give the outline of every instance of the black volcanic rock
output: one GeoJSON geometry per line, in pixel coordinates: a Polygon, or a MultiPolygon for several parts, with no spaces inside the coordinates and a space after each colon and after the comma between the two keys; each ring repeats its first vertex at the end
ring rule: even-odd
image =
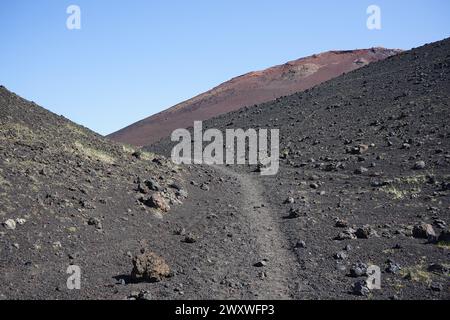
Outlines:
{"type": "MultiPolygon", "coordinates": [[[[102,288],[114,275],[119,275],[124,256],[123,252],[136,250],[138,240],[145,238],[151,242],[166,241],[171,237],[168,226],[149,226],[145,221],[151,221],[153,212],[136,203],[137,192],[134,181],[142,174],[150,178],[181,179],[173,164],[162,157],[143,151],[139,160],[132,155],[136,151],[128,146],[112,143],[99,135],[64,118],[56,115],[0,87],[0,236],[0,296],[4,295],[8,299],[64,299],[71,298],[68,290],[54,290],[61,284],[65,284],[69,274],[65,273],[70,264],[80,265],[82,275],[90,281],[82,283],[84,290],[78,298],[114,296],[93,288],[102,288]],[[161,166],[153,162],[154,157],[160,159],[161,166]]],[[[127,268],[131,268],[131,262],[127,260],[127,268]]]]}
{"type": "MultiPolygon", "coordinates": [[[[439,220],[441,226],[448,226],[449,190],[445,186],[450,176],[450,40],[443,40],[366,66],[306,91],[214,118],[204,123],[204,128],[267,128],[280,130],[280,150],[285,151],[275,176],[261,176],[254,166],[175,166],[159,155],[149,154],[111,143],[95,134],[54,115],[2,89],[0,93],[0,218],[16,228],[0,230],[0,296],[8,298],[109,298],[122,299],[146,289],[146,296],[157,299],[194,298],[246,299],[388,299],[395,296],[404,299],[448,299],[448,275],[426,267],[433,263],[448,268],[448,231],[442,229],[438,241],[412,237],[414,226],[439,220]],[[143,284],[130,277],[133,253],[141,247],[147,247],[170,266],[169,278],[157,283],[143,284]],[[162,190],[157,192],[172,209],[166,215],[139,200],[153,194],[143,180],[157,180],[162,190]],[[357,262],[367,264],[367,275],[380,270],[382,290],[368,289],[363,269],[350,275],[361,275],[356,285],[346,269],[357,262]],[[65,290],[68,265],[79,265],[82,271],[82,291],[65,290]],[[295,197],[296,219],[288,219],[287,194],[295,197]],[[177,195],[174,181],[186,187],[189,198],[177,195]],[[92,217],[101,220],[101,231],[88,224],[92,217]],[[395,261],[394,273],[386,272],[386,261],[395,261]],[[337,228],[334,219],[337,215],[345,224],[345,229],[337,228]],[[263,267],[253,267],[262,257],[270,261],[263,267]],[[371,168],[363,174],[353,174],[361,166],[371,168]],[[296,248],[298,238],[308,244],[306,248],[296,248]],[[427,165],[417,171],[413,166],[420,160],[427,165]],[[145,196],[139,190],[139,183],[148,190],[145,196]],[[202,240],[185,242],[190,235],[202,240]]],[[[147,149],[169,156],[173,144],[167,139],[147,149]]]]}
{"type": "MultiPolygon", "coordinates": [[[[439,219],[444,226],[449,224],[450,193],[446,185],[450,176],[450,70],[450,39],[423,46],[371,64],[305,91],[279,98],[273,101],[235,111],[203,122],[203,129],[264,128],[280,130],[280,153],[280,170],[276,175],[263,177],[250,166],[230,166],[225,169],[262,186],[261,191],[271,210],[275,225],[283,236],[291,242],[287,247],[294,248],[299,237],[308,244],[308,250],[291,250],[299,261],[296,269],[303,286],[302,297],[337,299],[352,286],[352,278],[344,276],[334,260],[334,254],[342,249],[343,242],[353,246],[350,258],[356,261],[369,261],[384,271],[386,261],[390,259],[402,267],[402,272],[383,274],[382,290],[371,290],[370,294],[375,298],[386,299],[395,296],[405,299],[431,299],[448,297],[446,290],[431,293],[427,284],[429,279],[445,287],[448,280],[441,276],[431,277],[420,263],[430,262],[441,264],[448,264],[447,242],[412,237],[413,226],[439,219]],[[288,193],[303,201],[301,219],[286,219],[286,206],[284,202],[288,193]],[[334,216],[349,222],[346,230],[337,229],[333,221],[334,216]],[[401,295],[389,282],[401,281],[401,295]],[[311,176],[318,176],[321,183],[308,181],[311,176]],[[398,276],[403,272],[411,274],[410,278],[398,276]],[[370,231],[367,227],[356,232],[360,226],[370,226],[370,231]],[[318,187],[325,196],[317,192],[318,187]],[[313,282],[314,288],[308,287],[313,282]]],[[[146,148],[154,152],[169,155],[173,144],[167,138],[146,148]]],[[[366,294],[365,286],[358,286],[357,294],[366,294]]],[[[344,298],[353,299],[351,293],[344,298]]],[[[440,236],[446,239],[447,233],[440,236]]]]}

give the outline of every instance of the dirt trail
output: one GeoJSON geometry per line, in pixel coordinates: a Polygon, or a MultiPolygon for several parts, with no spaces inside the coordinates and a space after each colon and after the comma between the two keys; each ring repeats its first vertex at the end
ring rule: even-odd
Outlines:
{"type": "Polygon", "coordinates": [[[293,298],[292,292],[295,281],[295,273],[297,261],[291,250],[287,241],[282,234],[279,228],[278,223],[268,203],[264,200],[263,193],[264,188],[257,179],[247,174],[238,173],[224,166],[213,165],[213,167],[225,175],[233,178],[237,180],[241,186],[242,202],[242,214],[245,215],[249,222],[251,231],[251,236],[255,239],[258,249],[256,256],[259,256],[261,261],[266,258],[268,264],[260,271],[266,273],[266,277],[264,277],[254,283],[254,291],[258,293],[259,298],[264,299],[286,299],[293,298]]]}

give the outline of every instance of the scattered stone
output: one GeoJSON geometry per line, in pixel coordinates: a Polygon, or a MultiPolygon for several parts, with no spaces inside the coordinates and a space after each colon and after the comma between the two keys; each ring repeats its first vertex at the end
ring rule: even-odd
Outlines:
{"type": "Polygon", "coordinates": [[[140,292],[133,292],[129,295],[127,299],[130,300],[151,300],[152,298],[151,294],[149,291],[145,290],[141,290],[140,292]]]}
{"type": "Polygon", "coordinates": [[[447,226],[446,222],[445,221],[440,219],[435,219],[437,220],[433,220],[435,221],[433,222],[436,227],[441,229],[445,229],[447,226]]]}
{"type": "Polygon", "coordinates": [[[200,187],[201,190],[208,191],[210,190],[210,187],[207,185],[209,184],[203,183],[200,187]]]}
{"type": "Polygon", "coordinates": [[[77,252],[73,252],[75,253],[70,253],[69,252],[68,257],[70,260],[74,260],[78,258],[79,258],[80,254],[77,252]]]}
{"type": "Polygon", "coordinates": [[[422,223],[414,226],[412,232],[413,237],[416,238],[426,239],[430,242],[436,242],[437,240],[437,236],[433,228],[430,224],[422,223]]]}
{"type": "Polygon", "coordinates": [[[446,191],[450,190],[450,182],[443,182],[442,181],[441,186],[442,191],[446,191]]]}
{"type": "Polygon", "coordinates": [[[396,263],[392,260],[389,259],[387,262],[386,272],[395,274],[401,270],[401,269],[400,265],[396,263]]]}
{"type": "Polygon", "coordinates": [[[318,189],[319,187],[320,186],[316,183],[312,183],[308,186],[310,186],[310,188],[314,189],[318,189]]]}
{"type": "Polygon", "coordinates": [[[298,218],[302,215],[300,209],[301,208],[290,208],[289,213],[290,214],[286,217],[289,219],[293,219],[298,218]]]}
{"type": "Polygon", "coordinates": [[[321,178],[319,176],[315,175],[310,175],[308,178],[308,180],[313,181],[317,181],[321,178]]]}
{"type": "Polygon", "coordinates": [[[149,200],[151,206],[155,208],[159,209],[164,212],[166,212],[170,211],[170,206],[169,206],[164,198],[161,193],[157,192],[153,194],[152,195],[149,200]]]}
{"type": "Polygon", "coordinates": [[[16,228],[16,221],[12,219],[7,219],[9,220],[6,220],[3,224],[4,227],[9,230],[15,230],[16,228]]]}
{"type": "Polygon", "coordinates": [[[155,282],[161,281],[164,278],[170,276],[170,269],[166,262],[162,258],[158,256],[154,253],[145,249],[141,249],[141,253],[135,256],[132,261],[133,267],[131,274],[132,279],[144,281],[155,282]]]}
{"type": "Polygon", "coordinates": [[[350,272],[350,276],[353,277],[359,277],[367,275],[367,266],[365,263],[359,262],[358,262],[351,267],[350,272]]]}
{"type": "Polygon", "coordinates": [[[438,241],[441,242],[450,243],[450,230],[445,230],[441,232],[438,238],[438,241]]]}
{"type": "Polygon", "coordinates": [[[284,203],[289,204],[293,204],[295,201],[293,197],[288,197],[284,202],[284,203]]]}
{"type": "Polygon", "coordinates": [[[391,182],[389,181],[384,181],[374,180],[372,181],[371,182],[371,186],[377,188],[385,186],[389,184],[391,182]]]}
{"type": "Polygon", "coordinates": [[[88,219],[88,225],[96,226],[94,227],[99,230],[102,229],[102,225],[100,219],[92,217],[88,219]]]}
{"type": "Polygon", "coordinates": [[[347,153],[356,154],[362,154],[366,152],[369,148],[369,146],[364,144],[360,144],[360,145],[353,147],[347,149],[347,153]]]}
{"type": "Polygon", "coordinates": [[[153,179],[149,179],[144,181],[145,185],[151,190],[156,191],[161,191],[162,189],[162,188],[158,182],[153,179]]]}
{"type": "Polygon", "coordinates": [[[259,261],[254,264],[255,267],[263,267],[267,265],[267,263],[265,259],[264,259],[260,261],[259,261]]]}
{"type": "Polygon", "coordinates": [[[336,218],[335,222],[335,226],[339,228],[344,228],[348,227],[348,222],[345,220],[338,218],[336,218]]]}
{"type": "Polygon", "coordinates": [[[358,167],[360,168],[355,169],[354,173],[357,174],[363,174],[369,171],[367,168],[363,167],[358,167]]]}
{"type": "Polygon", "coordinates": [[[182,227],[175,229],[174,234],[177,235],[185,235],[186,233],[186,232],[185,228],[180,228],[182,227]]]}
{"type": "Polygon", "coordinates": [[[437,263],[433,263],[428,266],[428,271],[431,272],[443,274],[449,274],[450,272],[450,266],[445,265],[437,263]]]}
{"type": "Polygon", "coordinates": [[[442,284],[434,282],[433,281],[430,285],[430,289],[433,291],[437,292],[441,292],[443,289],[443,288],[442,284]]]}
{"type": "Polygon", "coordinates": [[[133,152],[132,155],[134,157],[138,159],[142,159],[144,154],[142,150],[137,150],[133,152]]]}
{"type": "Polygon", "coordinates": [[[173,182],[168,186],[174,189],[179,191],[182,190],[183,190],[183,189],[182,185],[176,182],[173,182]]]}
{"type": "Polygon", "coordinates": [[[375,230],[369,225],[364,225],[364,226],[357,229],[355,233],[356,237],[362,239],[367,239],[371,237],[372,236],[376,236],[377,234],[375,230]]]}
{"type": "Polygon", "coordinates": [[[421,170],[425,168],[426,166],[425,162],[423,161],[418,161],[414,164],[413,169],[416,170],[421,170]]]}
{"type": "Polygon", "coordinates": [[[96,206],[91,202],[87,200],[80,200],[80,202],[79,202],[82,208],[87,209],[96,209],[96,206]]]}
{"type": "Polygon", "coordinates": [[[175,192],[176,196],[184,198],[187,198],[188,196],[188,192],[186,191],[187,190],[182,189],[178,190],[175,192]]]}
{"type": "Polygon", "coordinates": [[[408,143],[403,143],[402,145],[402,149],[407,149],[407,150],[411,148],[411,145],[408,143]]]}
{"type": "Polygon", "coordinates": [[[55,250],[63,248],[62,247],[62,245],[60,241],[56,241],[52,243],[52,245],[55,250]]]}
{"type": "Polygon", "coordinates": [[[306,244],[305,241],[297,241],[296,246],[295,244],[295,248],[306,248],[306,244]]]}
{"type": "Polygon", "coordinates": [[[344,260],[348,258],[348,254],[344,251],[340,251],[338,252],[334,255],[335,260],[336,259],[339,260],[344,260]]]}
{"type": "Polygon", "coordinates": [[[355,232],[357,231],[352,228],[347,228],[347,229],[340,233],[339,234],[336,238],[335,236],[335,240],[348,240],[355,239],[357,238],[355,234],[355,232]]]}
{"type": "Polygon", "coordinates": [[[262,172],[262,171],[264,168],[265,167],[261,164],[257,164],[254,170],[252,171],[255,172],[262,172]]]}
{"type": "Polygon", "coordinates": [[[17,218],[16,221],[16,223],[20,225],[24,225],[26,223],[26,219],[22,218],[17,218]]]}
{"type": "Polygon", "coordinates": [[[346,269],[346,265],[343,263],[339,261],[337,261],[336,264],[336,266],[335,266],[337,270],[341,271],[345,271],[346,269]]]}
{"type": "Polygon", "coordinates": [[[193,243],[197,242],[198,238],[195,234],[191,233],[189,233],[185,236],[184,241],[186,243],[193,243]]]}
{"type": "Polygon", "coordinates": [[[369,289],[365,280],[360,280],[353,284],[352,290],[353,294],[361,296],[366,296],[370,293],[370,289],[369,289]]]}

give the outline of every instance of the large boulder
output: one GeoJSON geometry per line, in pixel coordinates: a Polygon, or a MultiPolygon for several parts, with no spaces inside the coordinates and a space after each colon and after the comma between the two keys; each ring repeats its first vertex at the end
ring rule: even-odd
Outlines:
{"type": "Polygon", "coordinates": [[[131,276],[133,280],[153,282],[159,282],[164,278],[170,276],[170,268],[163,258],[160,257],[154,253],[145,249],[141,249],[141,253],[135,256],[132,261],[133,265],[131,276]]]}
{"type": "Polygon", "coordinates": [[[436,242],[437,240],[437,236],[433,228],[430,224],[422,223],[421,224],[415,225],[413,228],[412,234],[414,238],[428,239],[429,242],[436,242]]]}
{"type": "Polygon", "coordinates": [[[164,212],[168,212],[170,210],[170,206],[169,205],[164,198],[160,192],[155,192],[148,200],[149,204],[154,208],[158,209],[164,212]]]}

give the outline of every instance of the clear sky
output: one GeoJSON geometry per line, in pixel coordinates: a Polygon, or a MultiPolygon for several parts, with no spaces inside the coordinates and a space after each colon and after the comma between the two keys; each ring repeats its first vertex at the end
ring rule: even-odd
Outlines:
{"type": "Polygon", "coordinates": [[[16,93],[74,121],[102,134],[107,134],[207,90],[235,76],[327,50],[363,48],[375,46],[408,49],[445,38],[450,36],[450,0],[348,0],[344,1],[298,0],[291,1],[237,0],[127,0],[0,0],[0,83],[16,93]],[[368,30],[366,9],[371,3],[381,7],[382,30],[368,30]],[[72,3],[81,8],[81,30],[70,30],[66,28],[67,8],[72,3]]]}

